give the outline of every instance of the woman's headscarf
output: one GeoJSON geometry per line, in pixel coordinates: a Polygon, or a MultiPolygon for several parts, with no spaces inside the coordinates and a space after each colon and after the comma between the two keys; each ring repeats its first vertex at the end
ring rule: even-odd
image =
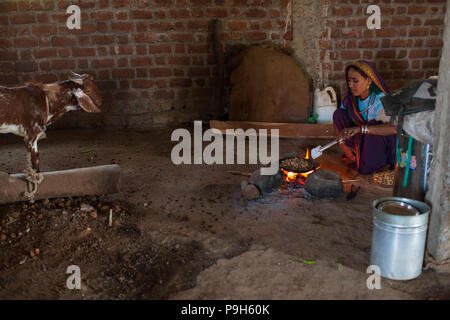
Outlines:
{"type": "MultiPolygon", "coordinates": [[[[367,61],[363,60],[360,60],[348,65],[345,70],[346,77],[348,76],[348,71],[350,67],[354,67],[358,69],[364,73],[372,82],[371,91],[373,90],[372,86],[374,86],[386,95],[389,93],[389,89],[385,82],[379,74],[374,65],[367,61]]],[[[347,77],[346,79],[348,91],[342,101],[343,106],[348,112],[350,117],[356,125],[360,126],[368,123],[359,115],[359,110],[357,97],[353,96],[350,89],[348,87],[348,82],[347,77]]]]}

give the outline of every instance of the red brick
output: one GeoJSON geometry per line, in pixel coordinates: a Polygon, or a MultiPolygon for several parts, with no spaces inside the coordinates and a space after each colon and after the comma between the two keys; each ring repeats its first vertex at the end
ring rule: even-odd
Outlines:
{"type": "Polygon", "coordinates": [[[225,8],[207,8],[206,11],[206,16],[212,18],[223,18],[228,16],[228,10],[225,8]]]}
{"type": "Polygon", "coordinates": [[[379,41],[377,40],[359,40],[358,43],[358,48],[377,48],[379,45],[379,41]]]}
{"type": "Polygon", "coordinates": [[[417,14],[425,14],[427,10],[427,8],[426,6],[422,6],[410,5],[408,8],[408,15],[417,14]]]}
{"type": "Polygon", "coordinates": [[[170,53],[171,53],[172,50],[171,45],[167,44],[164,44],[160,45],[150,45],[149,48],[149,53],[152,54],[170,53]]]}
{"type": "Polygon", "coordinates": [[[111,23],[111,30],[114,32],[133,32],[134,30],[134,23],[132,22],[115,22],[111,23]]]}
{"type": "Polygon", "coordinates": [[[112,78],[134,78],[135,74],[135,70],[133,69],[113,69],[112,72],[112,78]]]}
{"type": "Polygon", "coordinates": [[[171,90],[158,90],[153,93],[153,97],[154,99],[158,99],[167,100],[174,99],[175,95],[173,91],[171,90]]]}
{"type": "Polygon", "coordinates": [[[443,41],[440,39],[427,39],[426,42],[426,46],[429,47],[443,47],[443,41]]]}
{"type": "Polygon", "coordinates": [[[424,25],[428,26],[426,25],[444,25],[444,22],[442,18],[435,18],[433,19],[427,19],[424,24],[424,25]]]}
{"type": "Polygon", "coordinates": [[[8,1],[6,2],[0,2],[0,12],[4,13],[9,12],[17,11],[17,1],[8,1]]]}
{"type": "Polygon", "coordinates": [[[173,75],[176,77],[183,77],[185,74],[183,69],[175,68],[173,68],[173,75]]]}
{"type": "Polygon", "coordinates": [[[37,17],[37,21],[40,23],[49,23],[50,21],[49,15],[46,13],[39,13],[35,16],[37,17]]]}
{"type": "Polygon", "coordinates": [[[243,20],[235,20],[233,21],[228,21],[227,25],[229,30],[247,30],[247,22],[243,20]]]}
{"type": "Polygon", "coordinates": [[[411,17],[405,16],[403,17],[392,17],[391,25],[394,26],[407,25],[411,25],[412,21],[411,17]]]}
{"type": "Polygon", "coordinates": [[[208,30],[209,26],[209,20],[189,20],[187,26],[189,30],[208,30]]]}
{"type": "Polygon", "coordinates": [[[147,77],[148,75],[147,69],[145,68],[136,68],[136,76],[139,77],[147,77]]]}
{"type": "Polygon", "coordinates": [[[66,59],[62,60],[53,60],[51,63],[51,67],[54,69],[75,69],[75,60],[69,60],[66,59]]]}
{"type": "Polygon", "coordinates": [[[142,45],[138,45],[137,47],[136,45],[136,51],[137,55],[147,55],[148,51],[147,53],[147,46],[142,45]]]}
{"type": "Polygon", "coordinates": [[[247,41],[257,41],[266,40],[267,38],[267,34],[266,32],[256,31],[248,31],[250,32],[246,32],[245,36],[247,41]]]}
{"type": "Polygon", "coordinates": [[[266,17],[267,15],[267,11],[266,9],[256,8],[250,8],[245,11],[245,17],[250,18],[259,18],[266,17]]]}
{"type": "Polygon", "coordinates": [[[65,58],[70,57],[70,52],[71,54],[70,48],[59,48],[58,51],[58,56],[61,58],[65,58]]]}
{"type": "Polygon", "coordinates": [[[169,57],[169,64],[174,65],[189,65],[190,63],[190,57],[186,56],[173,56],[169,57]]]}
{"type": "Polygon", "coordinates": [[[210,6],[212,4],[212,0],[190,0],[190,5],[194,6],[195,7],[203,7],[210,6]]]}
{"type": "Polygon", "coordinates": [[[170,39],[171,41],[180,42],[191,42],[193,37],[192,33],[171,33],[170,35],[170,39]]]}
{"type": "Polygon", "coordinates": [[[413,44],[411,39],[393,39],[391,45],[393,47],[411,47],[412,45],[413,44]]]}
{"type": "Polygon", "coordinates": [[[190,44],[188,47],[188,52],[194,54],[204,54],[208,53],[208,45],[204,44],[190,44]]]}
{"type": "Polygon", "coordinates": [[[210,75],[210,71],[208,67],[193,67],[188,70],[188,76],[193,77],[209,77],[210,75]]]}
{"type": "Polygon", "coordinates": [[[152,2],[153,7],[172,7],[174,5],[174,1],[172,0],[153,0],[152,2]]]}
{"type": "Polygon", "coordinates": [[[395,50],[381,50],[377,52],[376,58],[395,58],[395,50]]]}
{"type": "Polygon", "coordinates": [[[66,37],[56,36],[52,38],[52,45],[55,46],[75,46],[76,44],[76,38],[72,37],[66,37]]]}
{"type": "Polygon", "coordinates": [[[183,44],[176,44],[175,47],[175,53],[185,53],[185,45],[183,44]]]}
{"type": "Polygon", "coordinates": [[[83,69],[87,69],[89,66],[88,60],[86,59],[81,59],[77,61],[77,66],[80,70],[81,68],[83,69]]]}
{"type": "Polygon", "coordinates": [[[423,68],[431,68],[438,69],[439,67],[439,60],[424,60],[423,63],[423,68]]]}
{"type": "Polygon", "coordinates": [[[10,40],[6,39],[3,38],[2,40],[0,37],[0,48],[3,50],[7,48],[11,48],[12,46],[12,44],[10,40]]]}
{"type": "Polygon", "coordinates": [[[359,59],[361,55],[360,51],[352,50],[344,50],[342,51],[341,52],[341,59],[344,60],[352,60],[359,59]]]}
{"type": "Polygon", "coordinates": [[[152,80],[144,79],[140,79],[136,80],[133,80],[132,83],[132,87],[135,88],[139,89],[148,88],[152,88],[155,84],[156,83],[152,80]]]}
{"type": "Polygon", "coordinates": [[[182,9],[173,9],[169,10],[169,17],[173,19],[180,19],[189,18],[190,16],[190,12],[188,9],[184,8],[182,9]]]}
{"type": "Polygon", "coordinates": [[[49,35],[56,34],[56,26],[54,25],[33,25],[32,28],[32,33],[37,36],[49,35]]]}
{"type": "Polygon", "coordinates": [[[36,62],[26,62],[22,61],[20,62],[16,62],[14,65],[14,71],[17,72],[35,72],[38,70],[38,66],[36,62]]]}
{"type": "Polygon", "coordinates": [[[115,66],[115,62],[114,59],[108,58],[104,59],[95,59],[91,61],[91,66],[94,68],[98,68],[113,67],[115,66]]]}
{"type": "Polygon", "coordinates": [[[30,14],[18,14],[20,15],[11,16],[11,23],[14,24],[25,24],[34,23],[36,20],[34,15],[30,14]]]}
{"type": "Polygon", "coordinates": [[[114,8],[129,7],[133,6],[133,0],[111,0],[111,6],[114,8]]]}
{"type": "Polygon", "coordinates": [[[428,57],[428,49],[422,49],[420,50],[411,50],[409,53],[409,58],[413,59],[420,58],[424,58],[428,57]]]}
{"type": "Polygon", "coordinates": [[[14,39],[14,47],[17,48],[23,48],[36,47],[38,46],[38,42],[37,39],[33,38],[18,38],[14,39]]]}
{"type": "Polygon", "coordinates": [[[128,18],[128,12],[122,11],[121,12],[117,12],[116,15],[116,19],[119,20],[127,20],[128,18]]]}
{"type": "Polygon", "coordinates": [[[0,61],[7,60],[17,60],[17,50],[11,51],[4,50],[0,50],[0,61]]]}
{"type": "Polygon", "coordinates": [[[170,29],[172,25],[170,22],[154,22],[149,24],[150,30],[155,31],[161,32],[162,31],[166,31],[170,30],[170,29]]]}
{"type": "Polygon", "coordinates": [[[428,36],[429,30],[428,28],[414,28],[409,30],[409,36],[413,37],[420,36],[428,36]]]}
{"type": "Polygon", "coordinates": [[[142,57],[132,58],[131,61],[131,66],[148,66],[152,64],[152,58],[147,56],[146,57],[142,57]]]}
{"type": "Polygon", "coordinates": [[[170,81],[170,86],[173,87],[188,87],[192,86],[192,80],[189,78],[172,78],[170,81]]]}
{"type": "Polygon", "coordinates": [[[153,17],[152,11],[146,10],[132,10],[131,13],[131,18],[134,19],[152,19],[153,17]]]}
{"type": "Polygon", "coordinates": [[[131,55],[133,53],[134,49],[134,47],[132,46],[119,46],[118,49],[118,53],[116,54],[123,55],[131,55]]]}
{"type": "Polygon", "coordinates": [[[157,56],[153,59],[155,60],[155,64],[158,65],[166,65],[166,56],[157,56]]]}
{"type": "Polygon", "coordinates": [[[353,13],[353,8],[350,6],[342,6],[340,7],[334,6],[332,11],[332,15],[335,16],[351,16],[353,13]]]}
{"type": "Polygon", "coordinates": [[[93,35],[92,38],[92,43],[95,44],[111,44],[115,43],[114,36],[112,35],[93,35]]]}
{"type": "Polygon", "coordinates": [[[9,23],[9,17],[7,16],[0,16],[0,25],[8,25],[9,23]]]}
{"type": "Polygon", "coordinates": [[[95,48],[76,47],[75,47],[73,48],[72,49],[72,55],[75,57],[93,56],[97,55],[96,54],[95,48]]]}
{"type": "Polygon", "coordinates": [[[149,75],[154,78],[163,77],[168,77],[172,76],[172,70],[169,68],[151,68],[149,71],[149,75]]]}
{"type": "Polygon", "coordinates": [[[360,30],[356,29],[341,29],[342,37],[345,38],[357,38],[361,37],[361,35],[360,30]]]}
{"type": "Polygon", "coordinates": [[[113,17],[113,13],[110,11],[100,11],[96,10],[98,11],[94,11],[91,13],[91,17],[96,20],[111,20],[113,17]]]}
{"type": "Polygon", "coordinates": [[[392,69],[407,69],[409,66],[409,61],[405,60],[391,60],[393,61],[389,61],[390,67],[392,69]]]}

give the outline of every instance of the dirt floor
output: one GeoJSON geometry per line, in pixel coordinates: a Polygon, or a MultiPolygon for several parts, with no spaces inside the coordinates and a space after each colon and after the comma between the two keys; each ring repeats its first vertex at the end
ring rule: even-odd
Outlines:
{"type": "MultiPolygon", "coordinates": [[[[323,168],[332,168],[340,173],[343,179],[358,179],[362,188],[354,200],[346,201],[347,185],[342,195],[335,199],[313,200],[302,193],[285,195],[278,192],[254,201],[246,201],[241,198],[240,183],[246,177],[229,174],[228,170],[253,171],[259,167],[254,165],[173,165],[170,157],[172,146],[169,129],[157,129],[146,132],[126,132],[95,130],[48,131],[46,140],[39,142],[42,172],[117,163],[122,169],[121,192],[117,194],[44,200],[32,204],[24,202],[0,206],[0,299],[450,299],[450,270],[448,265],[430,265],[418,278],[408,281],[381,280],[381,290],[369,290],[366,285],[371,246],[373,200],[390,195],[393,190],[376,185],[367,177],[357,176],[338,162],[341,154],[335,147],[318,159],[323,168]],[[69,290],[66,286],[69,265],[80,266],[82,282],[81,290],[69,290]],[[114,222],[109,226],[109,212],[114,222]]],[[[25,148],[20,137],[0,135],[0,170],[9,173],[23,172],[25,162],[25,148]]],[[[295,151],[304,152],[306,147],[329,142],[322,140],[311,141],[283,139],[279,154],[295,151]]]]}

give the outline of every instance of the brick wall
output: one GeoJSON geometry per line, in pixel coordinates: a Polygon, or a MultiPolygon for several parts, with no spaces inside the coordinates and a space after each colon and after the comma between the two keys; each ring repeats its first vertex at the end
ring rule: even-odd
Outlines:
{"type": "Polygon", "coordinates": [[[77,114],[72,116],[63,124],[80,126],[99,125],[118,127],[146,128],[152,126],[175,124],[185,121],[211,117],[216,109],[213,105],[216,66],[214,56],[212,38],[212,19],[220,19],[223,27],[222,39],[228,46],[239,43],[250,44],[270,40],[288,46],[292,37],[291,26],[285,27],[289,0],[77,0],[32,0],[8,1],[0,0],[0,85],[14,85],[33,79],[49,82],[65,79],[70,70],[80,73],[90,73],[97,79],[104,99],[106,112],[100,116],[77,114]],[[81,30],[69,30],[66,26],[67,15],[66,10],[72,3],[81,7],[81,30]]]}
{"type": "Polygon", "coordinates": [[[412,79],[421,79],[437,73],[441,54],[446,0],[295,0],[187,0],[0,0],[0,85],[15,85],[31,79],[49,82],[65,79],[70,70],[92,74],[98,81],[105,103],[105,112],[100,115],[87,115],[81,112],[72,114],[56,124],[62,126],[96,126],[142,128],[177,124],[197,119],[205,120],[216,117],[217,111],[214,101],[216,70],[212,39],[212,21],[219,18],[224,29],[221,37],[229,54],[232,45],[260,43],[270,40],[294,50],[294,56],[313,81],[315,86],[332,85],[343,93],[345,87],[344,68],[347,63],[359,59],[373,61],[392,89],[400,87],[412,79]],[[368,30],[366,9],[369,4],[378,4],[381,9],[382,21],[380,30],[368,30]],[[67,7],[73,3],[81,7],[81,30],[70,30],[66,28],[67,7]]]}
{"type": "Polygon", "coordinates": [[[440,58],[442,54],[444,23],[446,8],[446,0],[380,0],[376,1],[342,0],[324,1],[328,8],[327,16],[324,20],[324,29],[319,42],[324,82],[341,89],[341,93],[345,92],[344,70],[347,63],[359,59],[364,59],[374,62],[391,89],[396,89],[415,79],[421,79],[438,74],[440,58]],[[368,30],[366,23],[370,14],[366,13],[367,7],[372,4],[377,4],[381,10],[381,29],[375,30],[368,30]]]}

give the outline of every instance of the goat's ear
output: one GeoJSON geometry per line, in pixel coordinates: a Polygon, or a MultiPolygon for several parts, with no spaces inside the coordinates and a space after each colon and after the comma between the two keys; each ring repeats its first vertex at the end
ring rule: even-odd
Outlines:
{"type": "Polygon", "coordinates": [[[81,89],[76,90],[74,93],[80,107],[85,111],[91,113],[98,113],[102,111],[95,105],[95,104],[88,95],[84,93],[81,89]]]}
{"type": "Polygon", "coordinates": [[[82,76],[71,71],[71,74],[69,76],[69,80],[82,86],[83,84],[83,78],[82,76]]]}

